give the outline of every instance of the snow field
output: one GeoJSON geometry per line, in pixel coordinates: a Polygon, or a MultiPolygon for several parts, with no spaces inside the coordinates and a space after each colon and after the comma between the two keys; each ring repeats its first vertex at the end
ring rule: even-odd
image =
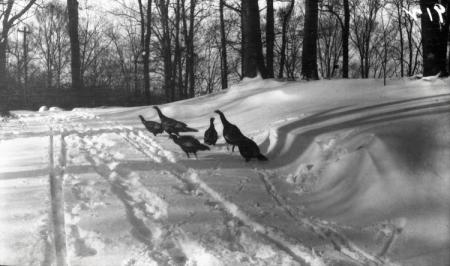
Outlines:
{"type": "MultiPolygon", "coordinates": [[[[36,112],[17,111],[18,118],[1,123],[0,160],[0,194],[10,211],[0,214],[0,222],[13,230],[0,234],[5,245],[0,247],[8,256],[0,264],[40,264],[55,261],[52,226],[56,223],[50,214],[51,199],[48,193],[48,142],[50,131],[54,136],[53,160],[55,177],[62,180],[64,223],[56,226],[63,226],[67,245],[67,261],[72,265],[155,265],[168,264],[203,265],[448,265],[450,198],[448,193],[450,168],[444,159],[450,157],[450,124],[448,118],[450,107],[449,80],[414,81],[398,80],[383,88],[377,80],[330,81],[289,83],[255,79],[247,80],[225,92],[162,106],[164,113],[200,130],[195,136],[201,140],[215,109],[219,109],[246,134],[257,142],[264,154],[268,154],[269,163],[243,162],[237,151],[233,154],[226,150],[222,139],[211,151],[200,153],[199,160],[186,159],[180,149],[165,135],[152,138],[139,122],[137,115],[142,113],[147,119],[159,121],[152,107],[83,109],[36,112]],[[30,237],[21,238],[20,231],[26,227],[30,237]],[[23,257],[14,250],[31,254],[23,257]],[[31,202],[23,194],[31,194],[31,202]]],[[[216,118],[216,128],[220,134],[223,125],[216,118]]]]}

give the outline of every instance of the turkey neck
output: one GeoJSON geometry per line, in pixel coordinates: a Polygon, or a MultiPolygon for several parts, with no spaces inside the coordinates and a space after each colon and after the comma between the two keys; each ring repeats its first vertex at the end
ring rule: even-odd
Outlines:
{"type": "Polygon", "coordinates": [[[162,113],[160,109],[158,108],[154,108],[156,109],[158,114],[160,118],[166,118],[162,113]]]}
{"type": "Polygon", "coordinates": [[[225,117],[223,113],[219,113],[220,118],[222,122],[222,124],[226,125],[230,125],[230,123],[225,117]]]}

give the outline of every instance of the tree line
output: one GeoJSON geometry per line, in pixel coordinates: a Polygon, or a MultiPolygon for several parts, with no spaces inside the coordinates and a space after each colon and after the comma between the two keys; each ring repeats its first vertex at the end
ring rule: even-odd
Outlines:
{"type": "Polygon", "coordinates": [[[260,1],[230,0],[113,0],[108,8],[95,6],[94,1],[60,0],[42,1],[1,0],[0,5],[0,93],[7,95],[53,90],[86,93],[99,89],[113,96],[117,93],[130,96],[124,102],[130,99],[140,99],[139,103],[166,102],[189,98],[224,89],[246,77],[274,78],[291,80],[304,79],[309,80],[343,78],[387,78],[410,76],[418,74],[448,76],[449,68],[448,38],[449,34],[448,1],[422,0],[417,2],[405,0],[323,0],[319,1],[271,0],[260,1]],[[420,10],[422,14],[419,19],[412,16],[410,10],[420,10]]]}

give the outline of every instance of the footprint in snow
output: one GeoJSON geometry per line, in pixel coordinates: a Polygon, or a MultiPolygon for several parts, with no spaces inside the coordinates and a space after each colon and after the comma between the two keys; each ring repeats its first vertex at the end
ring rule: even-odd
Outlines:
{"type": "Polygon", "coordinates": [[[206,205],[208,206],[216,209],[219,208],[219,202],[208,200],[205,202],[205,206],[206,205]]]}

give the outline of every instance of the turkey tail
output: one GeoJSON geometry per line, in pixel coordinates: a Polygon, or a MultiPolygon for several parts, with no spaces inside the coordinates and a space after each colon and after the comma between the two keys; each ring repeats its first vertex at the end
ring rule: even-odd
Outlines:
{"type": "Polygon", "coordinates": [[[187,127],[183,129],[183,132],[198,132],[198,130],[196,129],[191,128],[187,127]]]}
{"type": "Polygon", "coordinates": [[[146,121],[142,115],[139,115],[139,117],[143,124],[144,122],[144,125],[146,121]]]}
{"type": "Polygon", "coordinates": [[[199,145],[199,150],[209,150],[211,149],[207,146],[202,144],[199,145]]]}
{"type": "Polygon", "coordinates": [[[258,160],[263,161],[268,161],[268,158],[261,154],[260,153],[257,157],[258,160]]]}

